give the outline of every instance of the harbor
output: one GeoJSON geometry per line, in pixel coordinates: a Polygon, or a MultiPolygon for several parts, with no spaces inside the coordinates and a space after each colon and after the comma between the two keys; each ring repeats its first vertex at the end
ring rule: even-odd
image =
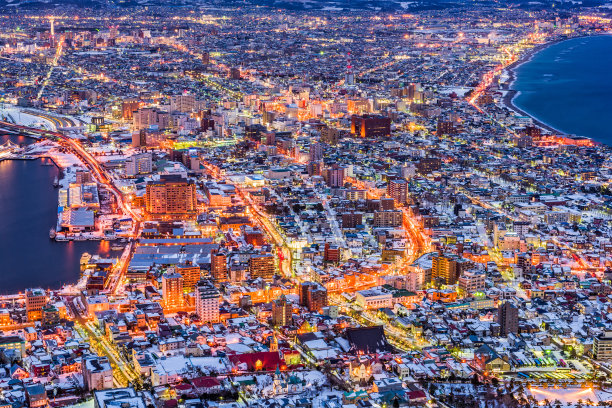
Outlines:
{"type": "MultiPolygon", "coordinates": [[[[0,248],[0,256],[4,261],[2,271],[20,271],[20,273],[4,273],[0,275],[1,294],[16,293],[27,287],[34,285],[46,288],[60,288],[63,284],[76,282],[81,273],[79,265],[80,258],[84,252],[106,258],[114,258],[121,254],[118,240],[111,241],[114,237],[98,237],[86,234],[77,238],[78,234],[72,234],[67,236],[59,235],[58,239],[49,239],[50,228],[55,229],[58,218],[57,207],[53,205],[41,205],[41,203],[57,203],[59,187],[54,189],[54,180],[60,182],[63,171],[58,167],[58,163],[67,164],[65,158],[28,154],[23,158],[8,157],[10,152],[0,162],[0,210],[4,216],[0,218],[0,240],[4,243],[0,248]]],[[[14,134],[1,134],[0,145],[5,153],[4,147],[29,151],[36,151],[37,140],[14,134]]]]}

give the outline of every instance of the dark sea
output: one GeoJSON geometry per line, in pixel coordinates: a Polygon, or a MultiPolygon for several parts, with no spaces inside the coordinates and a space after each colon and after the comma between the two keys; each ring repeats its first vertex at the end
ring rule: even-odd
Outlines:
{"type": "Polygon", "coordinates": [[[612,114],[612,35],[597,36],[572,39],[555,44],[535,54],[531,60],[518,67],[515,71],[516,79],[512,87],[520,92],[513,101],[516,106],[543,122],[562,132],[569,134],[588,137],[605,144],[612,145],[612,128],[610,121],[612,114]]]}
{"type": "MultiPolygon", "coordinates": [[[[58,189],[53,188],[53,182],[59,171],[57,167],[44,165],[42,159],[25,161],[21,160],[7,160],[0,162],[0,294],[9,294],[21,292],[30,287],[41,287],[45,289],[59,289],[63,283],[76,283],[80,276],[80,258],[83,253],[110,255],[110,243],[102,241],[57,242],[49,238],[49,230],[57,224],[58,189]]],[[[18,144],[29,144],[35,140],[26,137],[0,134],[0,145],[9,140],[18,144]]],[[[116,251],[112,256],[117,257],[116,251]]]]}

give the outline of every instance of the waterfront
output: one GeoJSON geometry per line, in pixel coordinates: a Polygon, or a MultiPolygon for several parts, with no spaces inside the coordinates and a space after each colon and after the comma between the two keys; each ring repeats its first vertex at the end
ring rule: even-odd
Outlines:
{"type": "MultiPolygon", "coordinates": [[[[79,262],[82,252],[109,254],[109,243],[102,241],[56,242],[49,239],[49,229],[57,223],[57,189],[53,189],[53,181],[60,171],[53,165],[42,165],[41,160],[26,161],[22,160],[7,160],[0,163],[0,243],[0,258],[3,262],[0,268],[0,293],[15,293],[30,287],[58,288],[64,283],[73,283],[78,280],[80,271],[79,262]]],[[[34,140],[25,137],[0,135],[0,144],[5,143],[7,139],[19,144],[30,143],[34,140]]]]}
{"type": "Polygon", "coordinates": [[[515,80],[511,87],[518,92],[512,102],[518,108],[544,123],[565,133],[588,137],[596,141],[612,145],[612,133],[607,122],[607,116],[612,109],[612,105],[609,96],[612,92],[612,84],[609,80],[609,72],[612,72],[612,54],[608,53],[612,46],[612,36],[608,35],[578,38],[556,43],[533,54],[529,60],[515,68],[515,80]]]}

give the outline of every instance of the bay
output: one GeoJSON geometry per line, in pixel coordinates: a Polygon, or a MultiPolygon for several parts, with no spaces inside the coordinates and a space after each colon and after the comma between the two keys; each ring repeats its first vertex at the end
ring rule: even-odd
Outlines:
{"type": "Polygon", "coordinates": [[[612,128],[609,124],[609,118],[612,113],[612,35],[601,35],[600,36],[577,38],[556,43],[534,54],[531,59],[515,69],[515,81],[511,87],[519,92],[513,102],[517,107],[539,120],[564,133],[587,137],[605,144],[612,145],[612,128]]]}

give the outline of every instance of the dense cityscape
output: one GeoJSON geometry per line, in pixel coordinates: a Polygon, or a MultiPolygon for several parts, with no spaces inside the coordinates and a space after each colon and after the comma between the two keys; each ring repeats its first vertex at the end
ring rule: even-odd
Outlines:
{"type": "MultiPolygon", "coordinates": [[[[248,6],[238,7],[152,7],[11,11],[0,12],[0,134],[0,164],[32,161],[56,165],[56,202],[37,202],[40,207],[57,208],[57,223],[44,231],[28,231],[61,246],[96,240],[115,254],[80,253],[80,276],[50,289],[32,280],[16,294],[0,288],[0,408],[63,406],[110,408],[290,407],[311,408],[428,406],[444,408],[609,406],[612,400],[612,147],[590,138],[562,133],[513,105],[515,69],[550,44],[611,33],[612,20],[599,9],[560,10],[494,6],[380,13],[336,10],[295,11],[248,6]]],[[[1,267],[2,275],[26,273],[1,267]]],[[[36,248],[21,257],[36,257],[36,248]]]]}

